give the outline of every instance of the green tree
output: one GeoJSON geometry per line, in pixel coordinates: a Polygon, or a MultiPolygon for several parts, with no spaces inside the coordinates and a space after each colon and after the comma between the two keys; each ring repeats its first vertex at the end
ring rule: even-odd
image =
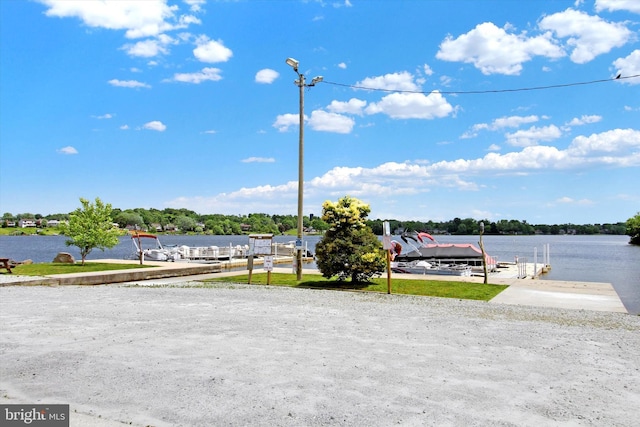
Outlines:
{"type": "Polygon", "coordinates": [[[175,224],[181,232],[194,231],[197,225],[196,220],[188,216],[184,215],[180,215],[175,218],[175,224]]]}
{"type": "Polygon", "coordinates": [[[626,221],[626,234],[630,236],[631,238],[629,243],[635,245],[640,245],[640,211],[634,217],[630,218],[626,221]]]}
{"type": "Polygon", "coordinates": [[[102,250],[116,246],[119,242],[118,236],[119,232],[113,225],[111,214],[112,208],[110,204],[105,204],[97,197],[94,204],[83,198],[79,198],[82,206],[70,214],[69,223],[62,226],[62,231],[69,239],[64,242],[68,246],[75,246],[79,248],[83,266],[85,264],[86,256],[95,248],[102,250]]]}
{"type": "Polygon", "coordinates": [[[128,226],[138,226],[142,229],[146,226],[143,217],[138,213],[131,210],[127,210],[119,213],[113,217],[113,222],[117,222],[122,229],[128,226]]]}
{"type": "Polygon", "coordinates": [[[357,199],[346,196],[336,202],[326,201],[323,205],[322,219],[330,226],[316,246],[316,262],[320,271],[325,278],[330,278],[336,276],[342,281],[349,278],[355,283],[368,281],[372,277],[382,273],[386,267],[381,243],[371,229],[367,225],[365,220],[370,211],[370,207],[357,199]]]}

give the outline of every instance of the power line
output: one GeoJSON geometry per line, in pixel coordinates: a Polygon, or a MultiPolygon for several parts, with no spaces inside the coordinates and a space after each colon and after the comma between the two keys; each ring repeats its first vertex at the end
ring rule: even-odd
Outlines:
{"type": "Polygon", "coordinates": [[[483,90],[475,91],[447,91],[439,90],[425,91],[403,90],[398,90],[366,87],[340,83],[323,80],[321,83],[350,88],[364,90],[388,92],[408,93],[429,94],[433,92],[438,92],[442,94],[483,94],[496,93],[517,92],[553,89],[566,87],[595,84],[635,78],[640,77],[640,73],[635,75],[627,76],[618,75],[616,78],[594,80],[590,81],[551,85],[510,89],[483,90]]]}

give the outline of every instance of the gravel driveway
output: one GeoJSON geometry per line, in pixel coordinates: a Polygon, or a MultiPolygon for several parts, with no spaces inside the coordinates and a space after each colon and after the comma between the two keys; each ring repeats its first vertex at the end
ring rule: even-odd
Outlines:
{"type": "Polygon", "coordinates": [[[635,426],[640,405],[640,317],[615,313],[521,307],[448,299],[226,284],[209,288],[175,287],[132,287],[111,285],[90,287],[0,287],[0,393],[5,403],[70,403],[73,425],[232,426],[380,426],[397,425],[635,426]]]}

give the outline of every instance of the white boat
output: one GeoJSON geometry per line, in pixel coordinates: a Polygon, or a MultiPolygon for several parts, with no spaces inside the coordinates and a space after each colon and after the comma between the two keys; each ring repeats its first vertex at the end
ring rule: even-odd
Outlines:
{"type": "MultiPolygon", "coordinates": [[[[392,260],[398,265],[397,269],[403,269],[406,273],[431,274],[445,274],[465,276],[470,275],[474,272],[482,272],[483,264],[483,255],[481,250],[471,243],[461,244],[446,244],[437,242],[432,236],[426,233],[405,233],[401,235],[402,240],[410,246],[410,250],[404,252],[401,243],[392,241],[392,260]]],[[[485,254],[484,258],[489,272],[496,271],[497,259],[485,254]]]]}
{"type": "Polygon", "coordinates": [[[472,267],[466,264],[433,264],[424,260],[415,260],[417,261],[402,262],[392,261],[390,267],[394,273],[413,274],[448,275],[466,277],[470,277],[472,274],[472,267]]]}
{"type": "Polygon", "coordinates": [[[247,256],[248,252],[248,245],[242,246],[241,245],[220,247],[216,246],[198,247],[192,247],[184,245],[179,246],[175,245],[163,247],[157,235],[140,232],[131,232],[131,236],[133,244],[133,259],[139,259],[141,253],[145,260],[156,261],[167,261],[174,262],[181,261],[186,262],[190,261],[197,262],[213,262],[221,260],[229,260],[233,258],[242,258],[247,256]]]}
{"type": "Polygon", "coordinates": [[[132,259],[139,259],[141,254],[145,260],[158,261],[176,261],[179,257],[169,249],[164,248],[156,235],[139,232],[131,232],[131,237],[133,245],[133,250],[132,259]]]}

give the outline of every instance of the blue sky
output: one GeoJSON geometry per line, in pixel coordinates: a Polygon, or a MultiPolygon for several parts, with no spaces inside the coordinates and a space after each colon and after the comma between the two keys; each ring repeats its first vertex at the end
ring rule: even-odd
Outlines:
{"type": "Polygon", "coordinates": [[[299,95],[295,72],[284,61],[294,57],[307,80],[323,75],[325,81],[305,89],[304,214],[320,214],[322,203],[348,194],[371,204],[371,219],[447,220],[456,217],[496,220],[515,219],[536,223],[599,223],[623,221],[640,211],[640,4],[635,0],[533,1],[467,0],[361,1],[357,0],[183,1],[1,0],[0,13],[0,212],[67,213],[80,206],[79,198],[100,198],[118,208],[188,208],[200,213],[245,214],[258,212],[296,215],[297,209],[299,95]]]}

